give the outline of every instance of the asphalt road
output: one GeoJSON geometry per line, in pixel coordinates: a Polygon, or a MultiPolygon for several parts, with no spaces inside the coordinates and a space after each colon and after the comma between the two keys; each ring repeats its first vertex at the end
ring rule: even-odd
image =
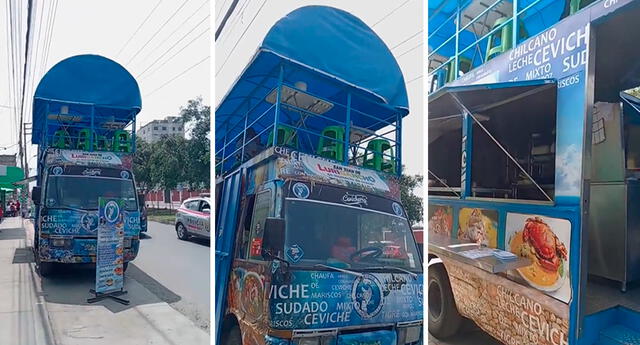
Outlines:
{"type": "Polygon", "coordinates": [[[210,315],[210,248],[208,240],[194,239],[187,241],[182,241],[177,238],[174,226],[149,221],[147,235],[142,237],[140,250],[138,256],[132,263],[127,273],[156,295],[186,316],[202,328],[209,331],[210,315]]]}

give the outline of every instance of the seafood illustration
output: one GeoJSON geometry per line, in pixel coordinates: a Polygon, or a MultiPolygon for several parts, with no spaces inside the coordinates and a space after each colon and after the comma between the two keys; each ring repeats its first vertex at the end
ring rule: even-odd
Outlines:
{"type": "Polygon", "coordinates": [[[521,277],[534,287],[540,290],[551,292],[559,289],[563,285],[568,274],[568,250],[564,243],[560,240],[551,227],[547,224],[543,218],[535,216],[524,218],[524,225],[510,237],[508,247],[511,252],[519,256],[531,259],[532,264],[517,270],[521,277]]]}
{"type": "Polygon", "coordinates": [[[539,217],[535,217],[527,219],[523,232],[523,240],[531,247],[540,266],[548,271],[557,272],[561,263],[561,259],[567,260],[567,250],[565,246],[551,230],[549,226],[539,217]]]}
{"type": "Polygon", "coordinates": [[[429,231],[435,234],[441,234],[449,236],[451,235],[452,223],[452,216],[449,208],[443,207],[435,207],[433,214],[429,220],[428,227],[429,231]]]}

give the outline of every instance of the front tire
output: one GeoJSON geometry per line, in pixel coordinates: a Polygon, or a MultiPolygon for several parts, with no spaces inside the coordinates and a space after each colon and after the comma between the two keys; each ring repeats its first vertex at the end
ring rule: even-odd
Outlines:
{"type": "Polygon", "coordinates": [[[181,240],[188,240],[190,236],[186,228],[182,223],[178,223],[176,227],[177,237],[181,240]]]}
{"type": "Polygon", "coordinates": [[[232,328],[222,334],[222,338],[221,343],[223,345],[242,345],[242,337],[240,328],[238,325],[234,325],[232,328]]]}
{"type": "Polygon", "coordinates": [[[439,339],[445,339],[457,333],[463,320],[457,309],[449,280],[444,266],[439,263],[428,268],[428,327],[430,333],[435,337],[439,339]]]}

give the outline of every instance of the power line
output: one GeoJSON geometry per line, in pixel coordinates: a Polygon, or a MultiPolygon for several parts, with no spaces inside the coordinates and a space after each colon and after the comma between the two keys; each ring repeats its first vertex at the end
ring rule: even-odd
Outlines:
{"type": "Polygon", "coordinates": [[[44,67],[43,69],[47,67],[49,55],[52,40],[53,36],[53,33],[55,29],[55,23],[57,16],[57,11],[59,2],[60,1],[56,0],[51,20],[51,22],[47,44],[47,45],[44,63],[44,67]]]}
{"type": "Polygon", "coordinates": [[[137,75],[137,77],[139,77],[145,73],[163,57],[169,52],[186,37],[192,32],[201,24],[207,20],[210,16],[211,15],[208,15],[204,18],[189,31],[178,40],[168,49],[149,65],[144,71],[137,75]]]}
{"type": "Polygon", "coordinates": [[[409,2],[411,0],[406,0],[406,1],[402,3],[402,4],[395,8],[384,16],[379,20],[370,27],[374,27],[389,17],[393,14],[399,9],[401,8],[409,2]]]}
{"type": "Polygon", "coordinates": [[[116,57],[118,57],[129,43],[130,43],[133,38],[139,31],[144,25],[152,15],[158,7],[161,4],[162,0],[159,0],[158,2],[146,17],[143,21],[137,28],[131,36],[125,43],[121,48],[116,55],[116,57]]]}
{"type": "MultiPolygon", "coordinates": [[[[236,27],[237,24],[242,22],[242,18],[246,9],[249,5],[252,2],[248,0],[243,2],[239,10],[234,10],[234,12],[238,14],[233,17],[233,19],[226,25],[231,25],[228,29],[221,33],[220,38],[219,45],[223,44],[231,36],[230,33],[233,32],[236,27]],[[223,36],[221,35],[227,33],[223,36]]],[[[216,40],[217,44],[218,40],[216,40]]]]}
{"type": "Polygon", "coordinates": [[[406,39],[402,41],[390,48],[390,50],[392,50],[396,48],[405,43],[411,39],[417,36],[423,32],[422,28],[421,30],[420,30],[416,33],[412,35],[406,39]]]}
{"type": "Polygon", "coordinates": [[[215,40],[217,40],[220,35],[226,24],[228,19],[235,9],[239,1],[240,0],[233,0],[233,1],[230,6],[222,20],[222,21],[215,34],[215,40]]]}
{"type": "Polygon", "coordinates": [[[407,54],[412,51],[413,51],[423,45],[423,42],[419,43],[419,44],[397,56],[396,55],[396,59],[401,57],[407,54]]]}
{"type": "Polygon", "coordinates": [[[146,97],[151,95],[162,88],[188,72],[205,61],[211,57],[208,55],[203,59],[188,68],[172,78],[160,86],[144,96],[146,97]]]}
{"type": "Polygon", "coordinates": [[[229,53],[216,73],[215,76],[217,76],[226,64],[235,49],[246,33],[251,26],[255,19],[258,15],[266,3],[266,0],[264,0],[262,4],[245,29],[242,33],[241,35],[234,45],[229,53]]]}
{"type": "Polygon", "coordinates": [[[177,15],[186,4],[189,0],[185,0],[179,7],[178,9],[174,11],[170,17],[161,24],[157,31],[155,31],[153,35],[146,42],[129,60],[126,64],[129,65],[142,50],[148,45],[165,26],[170,21],[177,15]]]}
{"type": "Polygon", "coordinates": [[[209,0],[205,0],[195,11],[180,24],[178,25],[174,31],[169,34],[166,38],[155,47],[151,50],[151,52],[144,57],[143,60],[144,61],[148,60],[148,58],[167,41],[180,29],[184,26],[184,24],[188,22],[195,14],[199,13],[200,9],[205,5],[209,3],[209,0]]]}
{"type": "Polygon", "coordinates": [[[222,12],[222,10],[226,4],[228,0],[224,0],[224,1],[221,6],[220,9],[220,10],[216,16],[215,20],[217,21],[219,17],[222,12]]]}
{"type": "MultiPolygon", "coordinates": [[[[184,51],[184,49],[191,45],[194,42],[205,34],[209,32],[210,28],[211,27],[207,27],[205,30],[194,38],[188,43],[184,46],[179,49],[170,57],[166,60],[154,70],[141,79],[144,79],[155,73],[157,71],[161,69],[167,62],[171,60],[176,56],[184,51]]],[[[143,74],[141,74],[137,76],[139,77],[143,74]]]]}
{"type": "Polygon", "coordinates": [[[423,77],[422,73],[421,75],[418,76],[406,82],[405,81],[405,85],[407,85],[423,77]]]}

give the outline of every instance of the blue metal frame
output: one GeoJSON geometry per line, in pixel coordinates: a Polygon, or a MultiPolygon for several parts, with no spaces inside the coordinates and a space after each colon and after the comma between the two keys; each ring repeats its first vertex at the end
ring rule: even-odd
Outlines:
{"type": "MultiPolygon", "coordinates": [[[[254,140],[263,137],[268,133],[273,132],[272,144],[278,142],[278,132],[273,128],[286,127],[294,129],[299,139],[301,134],[306,134],[307,138],[323,138],[330,141],[337,141],[333,138],[325,136],[304,126],[304,119],[311,118],[327,123],[322,128],[331,125],[341,126],[345,129],[344,148],[344,156],[335,161],[345,165],[352,164],[364,154],[350,156],[350,152],[363,152],[367,151],[379,154],[385,159],[395,160],[395,172],[399,175],[402,169],[401,148],[402,113],[385,104],[366,99],[337,83],[338,94],[343,93],[347,95],[345,104],[298,88],[285,81],[287,75],[295,73],[303,67],[282,61],[277,69],[276,101],[265,109],[265,100],[257,98],[257,103],[250,106],[250,96],[246,99],[237,107],[238,111],[245,105],[249,107],[248,111],[238,117],[235,123],[226,122],[216,126],[226,126],[222,147],[216,147],[215,154],[216,160],[215,164],[216,174],[221,175],[233,170],[252,157],[245,157],[246,147],[254,140]],[[283,86],[290,89],[305,93],[318,99],[332,104],[333,108],[340,109],[343,118],[336,118],[317,113],[286,103],[281,102],[283,86]],[[367,137],[360,142],[350,143],[350,137],[358,123],[353,123],[354,115],[371,120],[374,124],[367,128],[367,137]],[[356,100],[360,102],[370,102],[391,114],[385,118],[369,114],[354,108],[353,104],[356,100]],[[382,138],[390,142],[394,155],[367,149],[367,142],[377,138],[382,138]],[[247,137],[247,130],[265,121],[271,122],[251,139],[247,137]],[[300,119],[298,124],[291,123],[291,112],[299,114],[300,119]],[[380,133],[381,128],[392,127],[388,132],[380,133]],[[239,161],[237,154],[241,154],[239,161]],[[395,132],[395,138],[391,137],[395,132]]],[[[251,96],[259,89],[264,87],[261,83],[274,76],[264,76],[260,84],[256,84],[251,96]]],[[[305,152],[312,155],[316,153],[311,139],[309,139],[311,148],[305,152]]]]}
{"type": "MultiPolygon", "coordinates": [[[[519,9],[519,0],[511,0],[512,4],[512,12],[509,16],[510,20],[506,21],[479,38],[475,34],[467,29],[492,11],[506,0],[495,0],[494,2],[463,26],[460,25],[462,12],[464,11],[471,1],[465,2],[458,0],[443,0],[440,10],[450,1],[456,1],[457,5],[455,11],[437,28],[429,34],[428,39],[430,42],[435,38],[437,33],[442,33],[444,26],[454,20],[455,22],[455,29],[449,37],[429,52],[427,58],[429,62],[445,47],[453,42],[455,45],[453,55],[448,57],[445,62],[429,71],[429,78],[437,78],[438,82],[438,89],[451,80],[446,81],[447,77],[446,75],[450,73],[446,68],[454,68],[454,80],[459,77],[460,65],[460,57],[470,50],[474,48],[482,50],[480,44],[507,25],[512,25],[513,46],[517,45],[520,32],[519,20],[522,20],[523,14],[539,5],[546,0],[534,0],[523,8],[519,9]],[[467,33],[471,32],[476,39],[465,47],[461,47],[462,41],[460,37],[463,33],[467,33]],[[442,70],[446,71],[444,75],[445,81],[441,81],[442,77],[442,70]]],[[[482,56],[480,65],[474,66],[473,60],[471,69],[478,67],[486,62],[482,56]]],[[[430,17],[436,15],[436,13],[429,13],[430,17]]],[[[552,23],[549,27],[556,23],[552,23]]],[[[545,6],[549,4],[544,3],[545,6]]]]}

